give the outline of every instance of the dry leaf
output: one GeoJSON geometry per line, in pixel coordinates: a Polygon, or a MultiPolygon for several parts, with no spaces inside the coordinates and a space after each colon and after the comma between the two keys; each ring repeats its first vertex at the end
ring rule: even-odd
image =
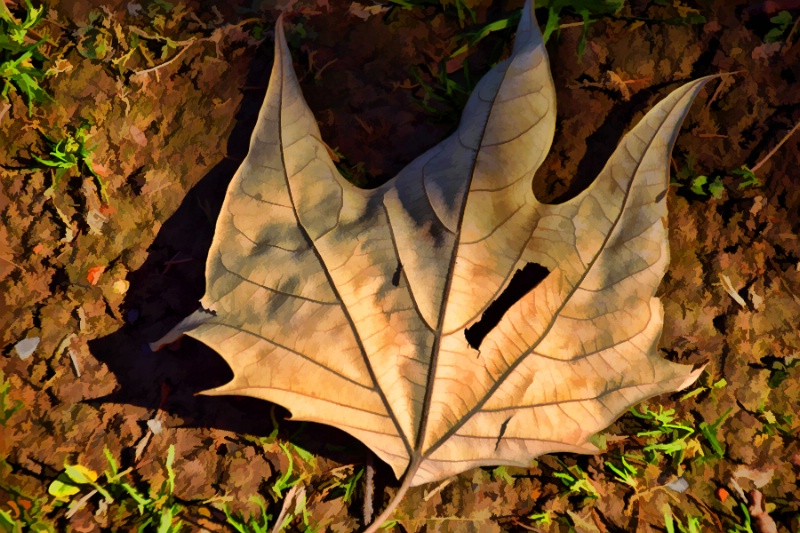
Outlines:
{"type": "Polygon", "coordinates": [[[131,125],[129,129],[131,136],[135,143],[141,147],[147,147],[148,141],[146,135],[138,128],[134,125],[131,125]]]}
{"type": "Polygon", "coordinates": [[[332,425],[363,441],[404,480],[398,499],[408,487],[439,480],[480,465],[528,465],[534,456],[557,451],[592,453],[598,449],[588,440],[632,405],[651,396],[688,387],[703,370],[662,360],[656,350],[662,327],[663,305],[654,295],[668,263],[666,204],[670,150],[686,112],[706,80],[687,83],[658,104],[623,140],[595,182],[575,198],[559,205],[541,204],[532,193],[532,177],[550,148],[555,126],[555,94],[544,45],[528,1],[522,16],[512,56],[483,77],[468,102],[457,132],[413,162],[385,186],[372,190],[358,190],[339,175],[320,136],[316,121],[302,97],[279,20],[272,76],[247,157],[229,185],[206,266],[207,290],[199,309],[152,346],[156,348],[188,333],[219,352],[235,372],[232,382],[204,394],[246,394],[290,408],[294,418],[332,425]],[[529,274],[547,274],[538,284],[514,298],[508,287],[529,274]]]}

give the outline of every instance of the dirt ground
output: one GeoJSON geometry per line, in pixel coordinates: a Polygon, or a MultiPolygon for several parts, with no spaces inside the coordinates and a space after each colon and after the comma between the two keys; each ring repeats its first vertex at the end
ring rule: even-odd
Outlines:
{"type": "MultiPolygon", "coordinates": [[[[227,183],[244,155],[271,69],[274,21],[286,9],[287,33],[304,94],[345,174],[360,186],[377,186],[454,129],[470,84],[507,52],[512,29],[496,31],[453,59],[450,54],[469,41],[469,32],[515,13],[521,0],[388,3],[293,0],[279,2],[51,1],[37,30],[50,74],[41,84],[53,100],[35,104],[32,114],[18,91],[0,104],[0,399],[0,525],[8,531],[234,531],[264,506],[275,523],[283,512],[287,531],[353,531],[362,525],[366,464],[374,462],[375,507],[379,509],[398,486],[390,470],[351,437],[326,427],[288,422],[283,408],[247,398],[195,396],[233,376],[219,355],[188,338],[170,350],[154,353],[146,346],[195,309],[204,289],[204,264],[227,183]],[[92,159],[67,171],[51,194],[47,192],[56,170],[43,164],[56,140],[85,133],[92,159]],[[55,497],[54,480],[65,481],[65,464],[82,466],[101,477],[67,484],[78,490],[55,497]],[[109,455],[126,474],[105,476],[109,455]]],[[[693,106],[673,152],[673,184],[668,193],[671,263],[661,288],[666,314],[660,351],[672,361],[709,364],[692,390],[656,398],[620,419],[601,436],[608,450],[600,456],[542,456],[528,468],[486,468],[469,471],[437,485],[412,489],[396,513],[394,531],[751,531],[757,533],[800,531],[800,132],[777,146],[800,120],[800,3],[795,1],[630,0],[615,14],[595,15],[582,46],[580,16],[566,9],[548,45],[557,90],[559,122],[553,149],[536,177],[535,193],[547,202],[575,196],[598,173],[620,138],[654,103],[685,80],[727,72],[707,85],[693,106]],[[735,173],[746,165],[755,177],[735,173]]],[[[24,3],[5,0],[17,15],[24,3]]],[[[543,27],[548,9],[536,11],[543,27]]]]}

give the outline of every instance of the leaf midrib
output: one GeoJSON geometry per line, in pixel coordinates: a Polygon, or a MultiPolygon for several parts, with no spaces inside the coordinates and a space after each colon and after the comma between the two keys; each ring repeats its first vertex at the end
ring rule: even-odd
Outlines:
{"type": "MultiPolygon", "coordinates": [[[[415,457],[422,458],[428,454],[423,455],[422,451],[429,418],[431,401],[437,372],[438,359],[441,341],[443,334],[445,314],[449,300],[450,292],[455,264],[458,257],[458,251],[460,247],[460,238],[464,215],[469,198],[469,193],[475,174],[477,158],[481,150],[488,125],[495,110],[495,102],[502,88],[513,59],[508,61],[497,89],[491,100],[489,111],[481,131],[480,140],[472,158],[470,178],[466,186],[466,190],[460,210],[456,227],[455,240],[448,269],[437,321],[437,327],[434,333],[434,341],[432,347],[421,417],[419,429],[413,453],[415,457]]],[[[458,135],[460,126],[453,135],[458,135]]],[[[424,180],[424,165],[422,171],[424,180]]]]}

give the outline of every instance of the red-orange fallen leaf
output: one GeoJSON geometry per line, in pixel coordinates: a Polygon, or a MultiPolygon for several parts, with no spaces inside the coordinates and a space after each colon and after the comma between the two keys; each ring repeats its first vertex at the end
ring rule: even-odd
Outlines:
{"type": "Polygon", "coordinates": [[[14,501],[10,501],[6,503],[11,510],[11,516],[14,520],[15,519],[19,518],[21,515],[19,508],[15,502],[14,501]]]}
{"type": "Polygon", "coordinates": [[[99,209],[99,211],[102,215],[106,216],[110,216],[116,214],[116,209],[111,206],[107,204],[103,204],[99,209]]]}
{"type": "Polygon", "coordinates": [[[87,279],[92,286],[96,285],[100,278],[106,267],[101,265],[102,266],[98,266],[92,267],[88,270],[87,279]]]}
{"type": "Polygon", "coordinates": [[[44,246],[42,243],[38,243],[40,244],[35,245],[33,249],[32,250],[34,253],[39,254],[44,250],[44,246]]]}
{"type": "Polygon", "coordinates": [[[729,493],[725,488],[721,487],[719,487],[715,492],[717,498],[723,503],[725,502],[729,495],[729,493]]]}

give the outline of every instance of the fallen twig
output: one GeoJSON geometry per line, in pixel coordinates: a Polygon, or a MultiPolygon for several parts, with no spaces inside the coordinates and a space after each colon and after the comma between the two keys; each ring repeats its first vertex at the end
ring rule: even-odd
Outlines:
{"type": "Polygon", "coordinates": [[[291,487],[291,488],[286,495],[280,512],[274,526],[272,533],[279,533],[282,529],[282,524],[285,518],[294,499],[297,492],[301,485],[302,484],[298,483],[291,487]]]}
{"type": "Polygon", "coordinates": [[[752,167],[751,166],[750,170],[753,174],[770,159],[780,148],[800,127],[800,120],[781,140],[769,153],[752,167]]]}
{"type": "Polygon", "coordinates": [[[372,454],[368,452],[365,466],[364,485],[363,519],[364,526],[371,524],[374,517],[374,510],[373,506],[374,494],[374,463],[372,454]]]}

